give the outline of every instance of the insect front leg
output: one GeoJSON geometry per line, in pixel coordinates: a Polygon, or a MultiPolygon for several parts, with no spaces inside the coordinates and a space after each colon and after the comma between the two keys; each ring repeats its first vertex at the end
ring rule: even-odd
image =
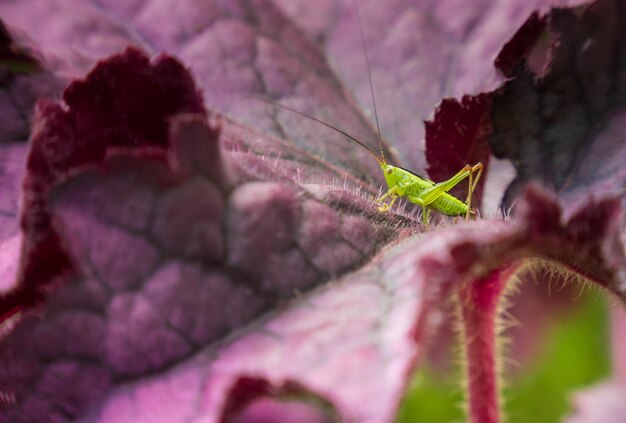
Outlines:
{"type": "Polygon", "coordinates": [[[397,190],[398,186],[393,186],[395,187],[390,188],[386,193],[374,201],[378,204],[381,206],[377,209],[381,212],[385,212],[390,209],[393,204],[394,204],[398,197],[397,190]],[[391,196],[392,198],[390,202],[386,204],[383,200],[387,198],[387,197],[391,196]]]}

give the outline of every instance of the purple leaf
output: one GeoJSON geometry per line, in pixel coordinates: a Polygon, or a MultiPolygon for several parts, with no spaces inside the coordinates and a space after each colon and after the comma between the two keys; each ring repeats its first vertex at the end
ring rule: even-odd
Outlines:
{"type": "MultiPolygon", "coordinates": [[[[326,197],[333,192],[306,191],[289,181],[253,182],[258,167],[274,172],[260,157],[250,156],[250,166],[242,169],[237,150],[226,161],[227,168],[222,171],[215,143],[217,132],[196,118],[176,118],[172,135],[173,156],[166,165],[163,152],[147,150],[151,143],[164,146],[171,145],[156,132],[149,137],[143,129],[146,119],[133,119],[132,113],[93,114],[93,106],[81,92],[96,92],[102,85],[100,75],[107,74],[128,88],[111,92],[135,94],[163,67],[173,68],[165,57],[152,66],[136,51],[130,50],[99,65],[84,82],[74,83],[66,92],[67,112],[53,104],[45,105],[46,116],[33,140],[30,177],[43,179],[43,191],[64,181],[53,193],[51,206],[41,198],[48,222],[56,222],[48,231],[63,242],[55,251],[71,266],[68,283],[48,298],[43,327],[27,317],[5,341],[2,354],[9,371],[3,375],[3,386],[11,386],[9,398],[19,402],[7,415],[33,419],[81,413],[116,380],[150,374],[176,362],[234,330],[298,291],[303,291],[361,262],[390,231],[386,223],[367,225],[362,215],[346,212],[341,215],[312,194],[326,197]],[[58,155],[45,155],[47,146],[68,121],[77,122],[69,127],[87,130],[74,132],[74,148],[59,159],[58,155]],[[62,397],[51,396],[59,379],[71,374],[100,382],[87,389],[79,383],[62,397]],[[302,220],[312,213],[326,218],[322,227],[308,225],[302,220]],[[88,357],[93,366],[75,362],[75,355],[88,357]],[[10,354],[14,347],[25,352],[16,357],[10,354]],[[138,69],[145,75],[142,81],[134,78],[138,69]],[[334,260],[323,255],[327,250],[334,251],[334,260]],[[13,370],[26,369],[18,380],[13,370]],[[60,174],[61,164],[68,169],[69,175],[60,174]],[[40,383],[33,396],[26,392],[40,383]],[[41,368],[43,358],[52,365],[41,368]],[[129,147],[114,149],[120,142],[129,147]],[[54,411],[62,403],[63,413],[54,411]],[[230,185],[231,179],[242,185],[230,185]],[[74,341],[64,342],[67,335],[74,341]]],[[[25,279],[33,284],[42,267],[35,254],[24,271],[25,279]]],[[[155,99],[138,109],[150,116],[149,106],[169,104],[155,99]]],[[[129,104],[122,100],[106,101],[106,93],[101,94],[103,106],[129,104]]],[[[179,87],[184,74],[166,79],[179,87]]],[[[159,112],[151,123],[162,128],[159,112]]]]}
{"type": "Polygon", "coordinates": [[[170,58],[160,58],[153,66],[139,50],[130,49],[95,68],[84,81],[75,81],[64,92],[65,105],[42,101],[37,110],[39,123],[31,138],[31,148],[26,166],[27,172],[24,182],[25,196],[21,219],[25,242],[22,247],[21,267],[18,271],[17,287],[0,299],[0,316],[7,317],[27,307],[31,307],[43,300],[47,287],[73,274],[75,269],[51,223],[47,200],[50,189],[74,172],[96,164],[117,149],[132,149],[138,154],[164,156],[168,134],[168,117],[175,113],[203,112],[203,104],[190,77],[179,63],[170,58]]]}
{"type": "MultiPolygon", "coordinates": [[[[226,219],[227,236],[237,233],[238,225],[246,225],[251,242],[264,242],[265,258],[280,257],[279,263],[293,263],[281,270],[258,261],[254,274],[238,263],[257,260],[257,252],[229,241],[225,256],[218,253],[224,240],[203,229],[224,221],[219,212],[225,190],[221,180],[247,181],[247,176],[231,176],[247,170],[238,167],[237,152],[223,151],[223,174],[217,161],[215,131],[195,118],[178,118],[172,133],[173,156],[167,166],[161,159],[116,154],[108,157],[98,169],[82,171],[54,191],[52,208],[58,230],[82,275],[52,294],[41,316],[25,319],[13,333],[4,338],[1,353],[6,365],[3,382],[16,402],[7,416],[37,419],[57,416],[59,406],[67,416],[83,415],[90,409],[88,421],[130,421],[155,414],[155,397],[169,421],[202,415],[217,419],[227,410],[247,408],[230,395],[243,378],[253,377],[278,390],[291,380],[306,392],[322,396],[345,419],[384,421],[391,419],[422,340],[428,339],[440,318],[436,310],[462,276],[483,277],[485,270],[470,271],[476,262],[488,264],[490,270],[536,255],[568,263],[607,283],[611,290],[625,297],[618,274],[624,267],[622,250],[612,240],[619,225],[618,202],[608,200],[592,208],[598,216],[583,212],[564,225],[555,199],[535,190],[528,193],[524,216],[515,224],[485,221],[453,230],[433,232],[427,241],[413,237],[378,255],[371,263],[322,290],[312,291],[283,311],[248,328],[238,340],[220,347],[220,338],[252,320],[294,289],[307,290],[306,274],[297,269],[297,255],[285,240],[286,231],[265,231],[277,221],[293,224],[291,203],[325,203],[290,182],[248,182],[233,187],[225,207],[238,218],[232,224],[226,219]],[[163,217],[173,226],[184,225],[172,235],[204,243],[210,256],[197,256],[198,250],[169,250],[168,233],[155,237],[163,217]],[[189,191],[197,198],[211,198],[207,212],[178,217],[190,209],[171,210],[172,198],[182,198],[189,191]],[[263,275],[279,276],[296,268],[299,286],[264,286],[263,275]],[[58,380],[70,376],[81,379],[72,389],[58,391],[58,380]],[[187,387],[184,399],[172,404],[170,386],[187,387]],[[246,222],[266,210],[280,214],[248,226],[246,222]],[[126,193],[128,200],[143,198],[144,209],[132,207],[118,195],[126,193]],[[193,354],[217,348],[217,356],[193,354]],[[245,207],[250,195],[255,208],[245,207]],[[119,384],[132,376],[133,384],[119,384]],[[101,406],[91,408],[98,397],[101,406]],[[15,348],[24,353],[11,355],[15,348]]],[[[325,206],[330,214],[347,209],[325,206]]],[[[332,246],[333,237],[322,237],[332,246]]]]}

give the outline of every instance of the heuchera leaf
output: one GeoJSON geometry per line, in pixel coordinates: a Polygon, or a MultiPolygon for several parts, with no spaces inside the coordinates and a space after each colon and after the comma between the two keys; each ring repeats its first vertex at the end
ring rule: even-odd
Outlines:
{"type": "Polygon", "coordinates": [[[68,113],[60,104],[40,102],[37,112],[38,123],[31,138],[31,148],[26,165],[27,173],[24,183],[24,201],[21,219],[24,237],[17,279],[18,286],[0,299],[0,315],[4,318],[36,304],[44,298],[46,288],[60,278],[74,273],[74,267],[51,224],[51,217],[48,210],[47,199],[50,189],[73,172],[95,164],[116,149],[125,148],[137,150],[144,154],[163,155],[167,137],[167,118],[174,113],[199,112],[203,110],[202,97],[196,92],[191,78],[178,63],[170,59],[161,59],[151,66],[147,58],[137,50],[129,49],[125,54],[110,59],[106,65],[95,68],[86,81],[73,82],[64,92],[64,102],[72,110],[68,113]],[[123,92],[123,97],[118,96],[117,91],[123,92]]]}
{"type": "Polygon", "coordinates": [[[621,7],[620,1],[600,0],[578,12],[566,9],[556,9],[547,16],[557,44],[551,55],[551,61],[545,74],[538,78],[522,62],[514,72],[514,77],[504,85],[501,95],[495,95],[493,107],[493,133],[489,140],[496,156],[511,159],[517,170],[517,177],[506,193],[505,204],[511,204],[517,191],[529,180],[537,180],[559,192],[569,205],[584,203],[589,192],[604,193],[618,193],[626,187],[626,168],[623,164],[626,156],[626,144],[623,140],[625,95],[621,78],[623,57],[625,53],[621,37],[622,15],[616,11],[621,7]]]}
{"type": "MultiPolygon", "coordinates": [[[[492,271],[474,265],[481,262],[499,274],[499,267],[516,266],[520,259],[535,257],[556,260],[579,267],[590,275],[609,282],[617,290],[620,272],[608,263],[617,261],[618,269],[624,269],[622,250],[611,239],[599,236],[591,243],[586,231],[596,232],[600,227],[581,227],[579,217],[563,225],[555,200],[536,190],[528,192],[525,215],[516,225],[493,221],[430,234],[428,240],[412,238],[382,253],[368,265],[323,290],[312,292],[289,308],[249,328],[239,340],[221,347],[210,340],[220,333],[219,322],[231,327],[262,304],[263,299],[245,289],[245,278],[233,287],[227,267],[195,264],[172,257],[157,268],[148,269],[145,282],[139,279],[136,267],[127,265],[129,251],[122,251],[104,263],[118,272],[116,283],[139,280],[131,291],[99,280],[100,264],[89,259],[93,274],[52,296],[44,316],[18,328],[2,342],[25,353],[13,357],[5,349],[2,358],[7,370],[4,381],[21,382],[21,386],[12,385],[12,395],[22,393],[18,415],[54,416],[51,403],[62,404],[66,412],[78,413],[97,397],[106,398],[101,407],[93,409],[87,421],[140,421],[143,416],[165,413],[170,421],[203,416],[213,421],[250,405],[250,397],[240,394],[242,381],[252,377],[272,392],[282,392],[286,384],[297,383],[302,388],[293,400],[317,405],[311,398],[321,395],[346,420],[385,421],[391,418],[409,366],[418,351],[416,340],[427,339],[441,317],[436,311],[461,277],[483,278],[492,271]],[[56,379],[67,374],[80,374],[91,389],[82,384],[63,391],[75,401],[54,397],[56,379]],[[112,380],[122,381],[132,374],[135,382],[116,387],[112,380]],[[180,363],[167,372],[161,367],[173,361],[180,363]],[[215,351],[211,354],[190,355],[201,350],[215,351]],[[48,376],[38,379],[31,372],[48,376]],[[90,365],[80,364],[88,356],[90,365]]],[[[56,202],[69,242],[85,245],[86,227],[72,227],[82,221],[90,225],[90,234],[97,236],[102,225],[101,208],[86,210],[76,201],[84,198],[83,191],[109,185],[92,179],[103,172],[89,172],[60,189],[56,202]]],[[[149,161],[120,158],[110,163],[112,174],[132,169],[135,177],[157,170],[149,161]]],[[[608,227],[620,224],[619,202],[609,201],[594,208],[608,227]]],[[[147,251],[138,241],[129,250],[147,251]]],[[[507,280],[495,277],[494,282],[503,285],[507,280]]],[[[192,141],[208,141],[207,136],[192,141]]],[[[111,237],[110,229],[102,236],[111,237]]]]}
{"type": "MultiPolygon", "coordinates": [[[[183,359],[218,340],[282,301],[362,262],[387,237],[395,233],[388,227],[393,221],[382,221],[372,204],[368,204],[370,218],[344,210],[343,214],[324,203],[344,201],[331,190],[310,186],[307,192],[274,169],[273,163],[294,159],[294,152],[268,161],[247,152],[248,161],[242,161],[240,151],[232,150],[223,172],[216,146],[217,130],[205,125],[203,116],[175,118],[171,135],[163,136],[168,111],[195,112],[198,108],[197,96],[184,69],[170,58],[159,58],[152,66],[139,51],[131,49],[97,66],[84,81],[73,82],[64,95],[67,108],[49,102],[42,106],[30,156],[29,178],[41,180],[39,203],[26,203],[25,214],[46,210],[42,220],[49,225],[46,258],[33,253],[22,273],[34,289],[44,291],[37,277],[54,252],[67,284],[50,293],[39,317],[25,319],[15,331],[3,339],[2,354],[5,400],[16,403],[5,413],[8,419],[39,419],[84,413],[115,381],[152,373],[183,359]],[[60,158],[48,147],[65,127],[70,149],[60,158]],[[72,374],[83,381],[56,396],[50,394],[58,379],[72,374]],[[76,357],[90,357],[88,366],[76,361],[76,357]],[[99,99],[103,109],[94,109],[92,99],[99,99]],[[93,113],[117,106],[115,113],[93,113]],[[104,91],[115,80],[119,89],[104,91]],[[129,112],[122,108],[141,100],[129,112]],[[31,388],[45,394],[30,396],[31,388]],[[175,97],[166,89],[177,86],[175,97]],[[170,145],[170,162],[164,161],[170,145]],[[47,201],[51,189],[53,203],[47,201]],[[24,354],[12,355],[16,348],[24,354]],[[269,181],[258,180],[263,174],[269,181]]],[[[396,398],[400,393],[402,378],[394,379],[396,398]]],[[[241,140],[225,139],[224,145],[242,144],[241,140]]],[[[236,130],[223,132],[232,137],[236,130]]]]}
{"type": "MultiPolygon", "coordinates": [[[[90,65],[102,51],[137,37],[147,50],[167,48],[188,63],[205,98],[203,102],[187,69],[167,54],[153,61],[134,48],[100,63],[83,79],[71,83],[62,102],[41,101],[31,140],[22,216],[26,243],[22,246],[17,290],[1,299],[3,315],[23,311],[3,324],[0,345],[0,422],[38,421],[281,421],[287,414],[296,420],[381,422],[392,421],[411,374],[444,317],[446,302],[455,295],[464,323],[470,419],[482,422],[497,421],[499,381],[495,373],[496,311],[502,293],[517,273],[536,266],[594,282],[626,302],[626,263],[620,232],[624,225],[620,198],[615,195],[614,177],[580,178],[574,204],[535,185],[524,190],[515,219],[468,222],[424,233],[412,214],[379,213],[371,200],[382,178],[374,160],[359,146],[264,100],[275,99],[339,125],[376,149],[376,134],[316,46],[270,2],[128,2],[105,0],[98,3],[43,1],[33,14],[33,2],[2,2],[0,11],[34,36],[46,52],[72,64],[71,73],[90,65]],[[228,113],[230,118],[204,112],[204,104],[228,113]],[[67,46],[75,42],[81,59],[67,46]],[[83,18],[100,26],[78,25],[83,18]],[[77,10],[65,21],[68,6],[77,10]],[[593,180],[594,198],[586,191],[593,180]]],[[[401,111],[393,124],[396,135],[428,116],[443,95],[494,89],[498,79],[490,62],[531,11],[511,13],[511,6],[493,7],[484,17],[485,4],[472,4],[454,20],[445,19],[460,8],[443,1],[430,15],[399,3],[380,6],[376,1],[363,20],[378,16],[396,31],[372,49],[374,77],[382,69],[405,69],[398,81],[414,80],[412,61],[417,56],[423,73],[415,91],[409,84],[403,94],[429,93],[418,107],[403,109],[383,94],[383,109],[401,111]],[[410,30],[425,27],[425,39],[442,41],[441,48],[416,56],[410,30]],[[507,34],[486,31],[491,18],[504,16],[516,25],[498,25],[507,34]],[[481,54],[458,46],[481,46],[486,39],[492,40],[481,54]],[[397,45],[393,59],[385,62],[381,51],[397,45]],[[488,72],[494,73],[482,86],[476,81],[488,72]]],[[[463,120],[479,137],[462,153],[485,158],[484,129],[502,122],[488,113],[496,92],[463,99],[462,103],[444,102],[433,125],[461,139],[441,118],[463,120]]],[[[345,28],[355,28],[354,14],[344,7],[336,25],[307,27],[323,34],[326,52],[337,51],[339,75],[357,65],[348,46],[361,42],[345,28]]],[[[414,138],[396,145],[409,164],[424,164],[414,138]]],[[[357,98],[363,99],[364,80],[353,84],[357,98]]],[[[616,146],[612,137],[594,148],[616,146]]],[[[440,153],[442,168],[455,168],[440,153]]],[[[529,48],[512,49],[523,57],[529,48]]]]}

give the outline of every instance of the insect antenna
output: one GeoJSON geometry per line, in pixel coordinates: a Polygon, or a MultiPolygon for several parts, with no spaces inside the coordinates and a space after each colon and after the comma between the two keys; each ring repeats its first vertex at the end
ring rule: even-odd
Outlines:
{"type": "Polygon", "coordinates": [[[377,133],[379,145],[379,148],[382,160],[382,163],[386,163],[386,161],[383,148],[382,137],[377,110],[372,79],[370,62],[367,48],[365,40],[364,32],[359,8],[358,1],[354,0],[354,5],[356,12],[362,47],[366,63],[367,72],[374,114],[376,124],[377,128],[377,133]]]}
{"type": "Polygon", "coordinates": [[[382,159],[369,147],[359,140],[345,131],[326,122],[322,120],[286,105],[261,97],[257,96],[257,98],[262,101],[277,107],[284,109],[320,124],[321,124],[339,133],[353,141],[357,143],[368,151],[373,156],[374,156],[379,163],[385,163],[384,154],[382,159]]]}

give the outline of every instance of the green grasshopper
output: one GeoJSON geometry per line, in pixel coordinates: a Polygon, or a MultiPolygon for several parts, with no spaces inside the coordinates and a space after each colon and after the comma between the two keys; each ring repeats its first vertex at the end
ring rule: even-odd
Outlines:
{"type": "Polygon", "coordinates": [[[380,204],[379,211],[384,212],[390,208],[399,197],[406,197],[408,201],[418,205],[422,208],[423,223],[427,225],[431,208],[447,216],[458,216],[465,215],[466,219],[477,214],[475,210],[471,208],[472,195],[482,174],[483,166],[480,162],[473,166],[467,165],[451,178],[445,181],[437,183],[400,167],[391,165],[386,162],[384,157],[377,159],[383,171],[386,182],[389,188],[387,192],[377,199],[376,203],[380,204]],[[447,192],[466,178],[469,178],[468,198],[464,202],[447,192]],[[392,198],[388,203],[383,201],[388,197],[392,198]]]}
{"type": "Polygon", "coordinates": [[[421,207],[423,222],[427,227],[431,209],[449,216],[464,216],[468,219],[476,215],[476,210],[471,207],[472,195],[480,179],[484,167],[480,162],[472,166],[467,165],[448,180],[437,183],[403,168],[389,164],[385,158],[380,135],[379,140],[380,156],[365,144],[346,132],[324,121],[280,103],[269,102],[273,105],[287,110],[323,125],[339,133],[362,146],[377,160],[383,172],[388,188],[387,192],[374,201],[379,205],[378,210],[383,213],[389,210],[399,197],[405,197],[408,201],[421,207]],[[464,202],[448,193],[448,191],[467,178],[469,178],[468,196],[464,202]],[[387,203],[386,198],[392,199],[387,203]]]}

